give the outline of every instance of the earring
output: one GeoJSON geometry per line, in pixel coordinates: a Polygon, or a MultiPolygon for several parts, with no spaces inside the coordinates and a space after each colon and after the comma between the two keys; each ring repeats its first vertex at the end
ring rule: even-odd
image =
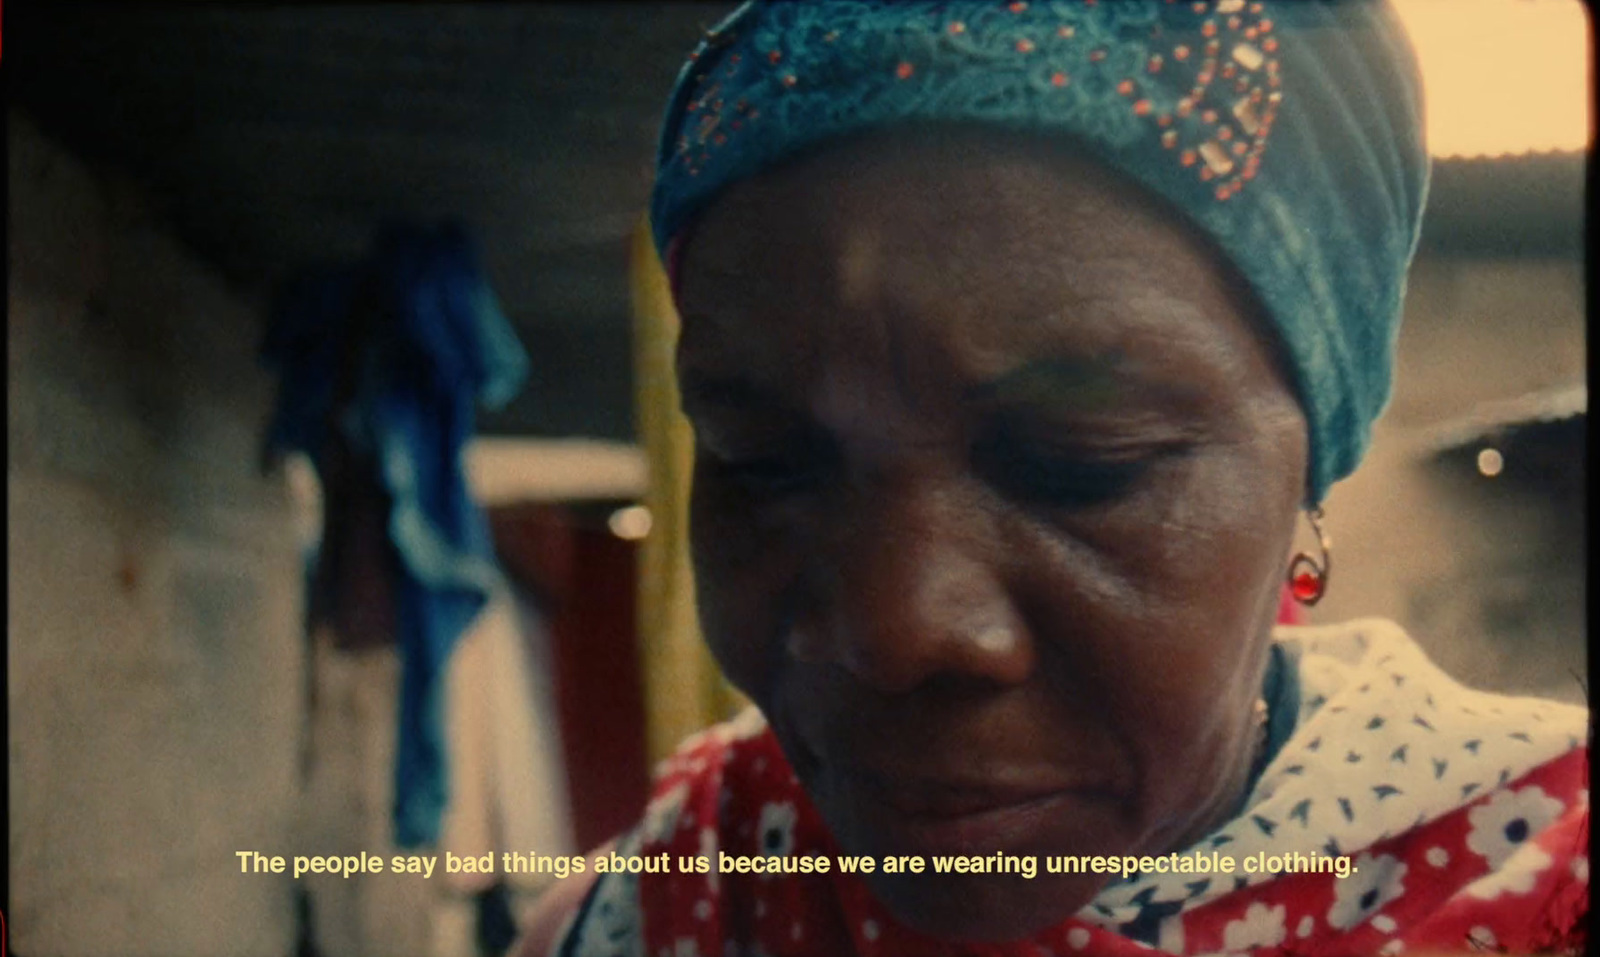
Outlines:
{"type": "Polygon", "coordinates": [[[1307,517],[1313,531],[1316,535],[1321,555],[1319,560],[1304,552],[1297,553],[1289,565],[1288,576],[1290,592],[1297,602],[1307,606],[1315,605],[1326,593],[1331,570],[1331,540],[1322,528],[1321,520],[1324,516],[1320,507],[1313,507],[1306,510],[1307,517]]]}

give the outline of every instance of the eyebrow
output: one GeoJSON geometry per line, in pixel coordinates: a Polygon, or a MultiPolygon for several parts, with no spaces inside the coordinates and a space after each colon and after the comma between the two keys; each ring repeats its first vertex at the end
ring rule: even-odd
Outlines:
{"type": "MultiPolygon", "coordinates": [[[[1104,408],[1142,399],[1157,402],[1193,402],[1194,395],[1170,382],[1139,374],[1119,351],[1090,358],[1051,357],[1027,362],[991,380],[963,388],[962,404],[981,408],[1026,407],[1104,408]]],[[[742,412],[793,413],[794,405],[779,394],[743,376],[680,372],[680,392],[686,413],[696,407],[742,412]]]]}
{"type": "Polygon", "coordinates": [[[741,411],[786,411],[790,406],[775,393],[744,377],[707,375],[690,371],[680,373],[680,391],[685,407],[708,406],[741,411]]]}
{"type": "Polygon", "coordinates": [[[989,381],[964,389],[963,399],[967,404],[982,407],[1010,406],[1100,408],[1142,401],[1154,404],[1193,403],[1197,398],[1189,389],[1142,371],[1120,351],[1112,351],[1093,357],[1051,357],[1028,362],[989,381]]]}
{"type": "Polygon", "coordinates": [[[1011,404],[1053,404],[1059,402],[1081,403],[1098,399],[1108,399],[1118,392],[1123,379],[1116,372],[1123,363],[1120,354],[1113,353],[1097,358],[1050,358],[1031,361],[1009,371],[994,379],[968,387],[962,396],[967,403],[978,405],[1011,404]]]}

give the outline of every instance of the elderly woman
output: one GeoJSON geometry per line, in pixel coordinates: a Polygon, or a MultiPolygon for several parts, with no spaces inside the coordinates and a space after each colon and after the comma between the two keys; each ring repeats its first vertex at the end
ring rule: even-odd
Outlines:
{"type": "Polygon", "coordinates": [[[664,766],[644,822],[607,851],[666,863],[665,873],[606,873],[568,881],[540,913],[527,954],[1010,954],[1519,952],[1579,948],[1587,900],[1586,712],[1467,690],[1440,673],[1396,626],[1381,621],[1273,630],[1282,588],[1313,602],[1329,582],[1327,547],[1289,559],[1300,521],[1313,527],[1328,486],[1354,470],[1389,391],[1393,343],[1428,180],[1416,67],[1393,13],[1373,3],[1081,2],[769,2],[743,6],[691,55],[666,119],[652,217],[683,321],[677,372],[697,441],[691,541],[704,632],[722,667],[759,709],[687,742],[664,766]],[[1094,857],[1146,859],[1132,872],[1082,864],[1094,857]],[[737,857],[767,859],[761,874],[726,869],[737,857]]]}

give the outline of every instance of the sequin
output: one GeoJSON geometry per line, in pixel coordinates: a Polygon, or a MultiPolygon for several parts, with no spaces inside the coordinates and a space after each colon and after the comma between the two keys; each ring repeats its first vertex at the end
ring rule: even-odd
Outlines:
{"type": "Polygon", "coordinates": [[[1261,129],[1261,121],[1255,111],[1253,102],[1248,98],[1240,98],[1232,108],[1232,114],[1246,133],[1253,136],[1261,129]]]}
{"type": "Polygon", "coordinates": [[[1261,49],[1250,43],[1242,42],[1235,45],[1231,53],[1232,58],[1246,69],[1253,71],[1260,69],[1264,62],[1265,57],[1261,49]]]}
{"type": "Polygon", "coordinates": [[[1199,146],[1199,153],[1207,168],[1215,175],[1226,175],[1232,171],[1235,164],[1221,144],[1213,141],[1207,141],[1199,146]]]}

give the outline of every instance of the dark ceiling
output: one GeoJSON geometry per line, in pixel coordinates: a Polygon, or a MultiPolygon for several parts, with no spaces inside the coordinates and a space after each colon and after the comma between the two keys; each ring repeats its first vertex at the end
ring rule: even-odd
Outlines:
{"type": "Polygon", "coordinates": [[[125,171],[152,188],[185,238],[248,295],[265,295],[287,272],[310,263],[360,256],[379,221],[394,217],[462,217],[482,242],[491,280],[533,358],[533,381],[511,408],[485,421],[485,431],[624,438],[633,435],[627,265],[628,239],[647,201],[656,126],[678,66],[701,34],[734,6],[730,3],[436,4],[277,6],[222,4],[79,4],[7,2],[4,51],[11,97],[41,129],[93,163],[125,171]]]}
{"type": "MultiPolygon", "coordinates": [[[[264,296],[288,271],[307,264],[358,256],[380,220],[461,216],[485,247],[489,274],[534,361],[534,381],[511,408],[484,421],[486,432],[624,438],[632,436],[627,241],[647,201],[656,124],[681,56],[733,3],[288,5],[79,3],[12,0],[4,5],[5,60],[11,98],[42,130],[94,164],[124,171],[151,188],[182,235],[247,295],[264,296]]],[[[1453,255],[1578,255],[1582,239],[1582,157],[1566,154],[1439,164],[1424,251],[1453,255]]]]}

